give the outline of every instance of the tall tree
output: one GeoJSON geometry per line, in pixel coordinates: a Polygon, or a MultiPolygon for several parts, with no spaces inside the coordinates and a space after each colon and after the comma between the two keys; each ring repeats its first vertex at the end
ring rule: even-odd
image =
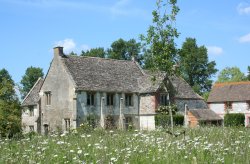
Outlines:
{"type": "Polygon", "coordinates": [[[247,80],[250,81],[250,66],[248,66],[247,71],[248,69],[247,80]]]}
{"type": "Polygon", "coordinates": [[[177,4],[177,0],[169,0],[165,2],[165,1],[161,0],[157,0],[157,9],[152,12],[153,18],[153,25],[150,26],[147,32],[147,36],[141,35],[141,37],[140,37],[143,43],[144,48],[147,53],[145,60],[146,60],[145,63],[149,63],[150,67],[154,67],[151,69],[156,69],[160,70],[165,71],[170,74],[173,74],[173,65],[176,63],[177,59],[177,51],[175,41],[174,41],[178,36],[179,35],[176,28],[175,27],[176,16],[179,10],[178,6],[175,4],[177,4]],[[148,60],[152,61],[148,62],[148,60]]]}
{"type": "Polygon", "coordinates": [[[137,42],[136,41],[135,39],[131,39],[127,41],[120,38],[116,41],[115,41],[111,44],[111,48],[107,50],[107,58],[109,58],[121,60],[131,60],[133,56],[140,64],[142,62],[141,49],[140,51],[141,44],[137,42]]]}
{"type": "Polygon", "coordinates": [[[238,67],[227,67],[222,70],[220,72],[218,76],[217,82],[234,82],[245,81],[246,79],[246,78],[243,72],[242,73],[238,67]]]}
{"type": "Polygon", "coordinates": [[[93,48],[89,50],[85,51],[87,52],[83,51],[82,50],[81,56],[97,57],[104,58],[106,57],[106,50],[105,52],[104,48],[100,47],[96,48],[93,48]]]}
{"type": "Polygon", "coordinates": [[[16,97],[14,86],[15,88],[14,82],[6,69],[1,69],[0,72],[0,136],[5,136],[10,137],[14,135],[16,133],[21,131],[21,114],[20,105],[17,96],[16,97]]]}
{"type": "Polygon", "coordinates": [[[32,66],[27,68],[25,74],[22,78],[21,83],[22,87],[21,85],[21,89],[20,91],[23,99],[25,97],[33,86],[35,84],[39,77],[43,77],[44,75],[42,68],[36,67],[32,67],[32,66]]]}
{"type": "Polygon", "coordinates": [[[193,87],[194,91],[198,93],[199,94],[203,95],[203,93],[208,92],[210,91],[212,84],[212,82],[211,77],[218,71],[215,67],[216,65],[215,61],[213,61],[209,62],[207,52],[207,50],[204,45],[199,47],[196,43],[196,39],[192,38],[186,38],[186,40],[183,44],[181,50],[180,48],[179,54],[180,60],[179,58],[180,66],[180,71],[181,75],[189,85],[193,87]]]}

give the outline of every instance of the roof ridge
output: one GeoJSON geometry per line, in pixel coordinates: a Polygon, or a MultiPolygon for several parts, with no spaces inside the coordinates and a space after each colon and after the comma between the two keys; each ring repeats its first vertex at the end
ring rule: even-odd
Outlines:
{"type": "Polygon", "coordinates": [[[134,62],[132,60],[118,59],[105,58],[99,57],[85,56],[75,56],[65,55],[68,57],[72,57],[85,58],[94,58],[104,60],[111,60],[115,61],[128,62],[134,62]]]}
{"type": "Polygon", "coordinates": [[[250,84],[250,81],[242,81],[238,82],[218,82],[214,84],[214,87],[220,87],[230,85],[237,85],[246,84],[250,84]]]}
{"type": "Polygon", "coordinates": [[[45,80],[41,77],[40,76],[33,86],[29,91],[27,95],[25,97],[21,103],[22,104],[23,104],[25,100],[26,100],[29,95],[33,90],[37,84],[38,84],[40,80],[45,80]]]}

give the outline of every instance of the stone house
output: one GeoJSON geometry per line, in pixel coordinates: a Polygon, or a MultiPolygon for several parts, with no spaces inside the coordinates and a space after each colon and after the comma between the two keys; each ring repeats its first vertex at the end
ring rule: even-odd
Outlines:
{"type": "MultiPolygon", "coordinates": [[[[145,130],[151,130],[155,129],[155,122],[154,118],[157,109],[160,105],[176,104],[180,112],[183,112],[186,103],[190,109],[206,109],[207,105],[203,99],[193,91],[191,87],[181,78],[174,76],[167,76],[166,73],[159,72],[157,73],[144,70],[134,61],[107,59],[92,57],[68,56],[63,53],[63,47],[54,47],[54,56],[47,74],[39,91],[37,103],[39,107],[39,115],[38,120],[40,127],[38,131],[45,134],[52,131],[60,130],[64,131],[69,129],[79,127],[84,121],[91,121],[93,124],[105,127],[108,123],[114,127],[121,128],[125,128],[130,125],[138,129],[145,130]]],[[[27,119],[23,117],[23,120],[27,119]]]]}
{"type": "Polygon", "coordinates": [[[40,89],[43,83],[43,79],[41,78],[39,78],[30,91],[23,100],[22,105],[22,123],[23,131],[26,132],[32,131],[41,132],[40,115],[40,111],[41,111],[39,102],[40,98],[39,95],[40,89]]]}
{"type": "Polygon", "coordinates": [[[243,113],[245,116],[245,126],[250,126],[250,81],[245,81],[247,82],[234,82],[220,83],[216,83],[212,88],[211,92],[207,101],[209,108],[215,112],[222,117],[227,113],[243,113]]]}

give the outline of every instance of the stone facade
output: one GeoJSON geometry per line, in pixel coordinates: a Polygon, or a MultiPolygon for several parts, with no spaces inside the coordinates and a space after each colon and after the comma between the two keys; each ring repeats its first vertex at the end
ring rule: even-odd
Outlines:
{"type": "Polygon", "coordinates": [[[23,114],[22,120],[31,126],[34,124],[35,131],[45,134],[55,131],[65,131],[79,127],[82,123],[91,122],[95,126],[108,127],[110,123],[114,128],[126,128],[133,127],[142,130],[155,130],[155,117],[156,111],[163,98],[159,96],[166,94],[164,98],[166,104],[166,96],[169,91],[173,89],[173,93],[169,94],[171,103],[176,103],[180,111],[183,110],[184,104],[188,104],[190,109],[195,108],[206,108],[204,100],[198,96],[184,80],[178,77],[172,77],[168,79],[165,73],[152,74],[148,71],[142,70],[138,64],[134,61],[117,60],[88,57],[70,56],[64,55],[62,46],[54,48],[54,56],[49,69],[45,78],[39,87],[34,87],[30,92],[34,94],[29,94],[22,104],[27,107],[31,104],[37,104],[36,112],[35,116],[29,117],[23,114]],[[157,80],[152,83],[152,76],[157,76],[157,80]],[[172,86],[170,90],[166,84],[170,84],[171,82],[172,86]],[[27,103],[29,99],[33,100],[32,103],[27,103]]]}
{"type": "Polygon", "coordinates": [[[39,120],[39,105],[35,105],[31,106],[27,106],[22,109],[22,128],[24,133],[31,132],[31,131],[38,132],[39,132],[40,128],[39,126],[40,126],[39,122],[38,118],[39,120]]]}

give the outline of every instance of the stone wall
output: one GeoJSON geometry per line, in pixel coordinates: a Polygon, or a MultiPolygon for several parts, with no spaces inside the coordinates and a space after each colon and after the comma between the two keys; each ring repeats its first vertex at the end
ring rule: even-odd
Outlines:
{"type": "Polygon", "coordinates": [[[23,107],[22,112],[22,128],[24,133],[30,132],[30,126],[34,126],[34,131],[37,132],[38,132],[37,119],[38,121],[39,113],[38,107],[36,104],[35,106],[29,107],[23,107]],[[32,108],[34,112],[34,115],[32,116],[30,116],[30,112],[29,108],[32,108]]]}
{"type": "Polygon", "coordinates": [[[120,103],[122,103],[121,108],[121,113],[125,116],[123,117],[133,116],[132,119],[135,127],[137,124],[135,115],[138,115],[138,95],[136,94],[132,94],[132,99],[133,105],[131,106],[126,106],[125,103],[125,93],[114,93],[113,106],[108,106],[106,102],[106,98],[107,94],[106,92],[93,92],[94,94],[94,105],[87,105],[87,92],[89,91],[79,91],[77,94],[77,126],[78,126],[85,121],[88,116],[92,115],[97,117],[97,119],[100,118],[101,112],[101,104],[103,104],[102,109],[104,117],[109,116],[107,115],[114,116],[116,122],[117,124],[117,119],[120,114],[120,103]],[[104,102],[100,103],[102,98],[104,98],[102,101],[104,102]],[[121,98],[123,98],[122,102],[121,98]]]}
{"type": "Polygon", "coordinates": [[[42,133],[44,133],[44,125],[49,125],[49,131],[64,130],[66,129],[65,123],[65,119],[70,119],[70,126],[74,128],[76,127],[76,101],[75,96],[74,85],[61,59],[62,57],[58,54],[54,53],[54,58],[49,69],[42,87],[40,91],[41,101],[41,119],[42,133]],[[51,92],[51,105],[46,105],[46,96],[45,92],[51,92]]]}

